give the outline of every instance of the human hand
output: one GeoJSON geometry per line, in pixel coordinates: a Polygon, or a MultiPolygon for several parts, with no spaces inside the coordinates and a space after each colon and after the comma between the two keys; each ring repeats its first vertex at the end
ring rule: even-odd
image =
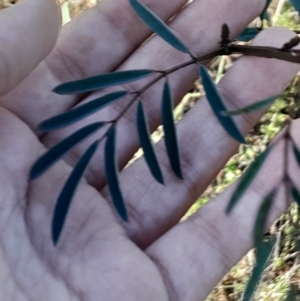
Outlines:
{"type": "MultiPolygon", "coordinates": [[[[163,143],[156,144],[156,151],[163,170],[166,186],[159,185],[153,179],[143,159],[139,159],[120,173],[120,182],[129,212],[129,224],[122,223],[111,208],[103,167],[103,149],[99,148],[75,196],[57,248],[52,245],[50,232],[52,215],[57,197],[71,170],[96,135],[75,149],[61,162],[35,181],[27,183],[28,174],[32,165],[44,151],[81,126],[92,122],[110,119],[120,112],[125,105],[122,101],[99,112],[73,126],[50,134],[40,135],[35,130],[38,124],[45,119],[101,95],[103,91],[81,96],[59,96],[50,91],[62,82],[117,70],[145,68],[164,69],[187,60],[187,56],[173,49],[157,36],[141,45],[151,33],[132,10],[127,0],[107,0],[83,14],[62,29],[54,49],[50,52],[58,31],[58,18],[54,0],[23,0],[16,6],[0,12],[0,38],[6,42],[0,45],[0,92],[1,96],[0,125],[1,186],[0,193],[0,300],[80,300],[85,301],[112,300],[171,300],[198,301],[204,299],[221,278],[252,246],[252,226],[262,197],[280,175],[280,148],[271,154],[258,178],[229,217],[224,212],[235,185],[230,187],[184,222],[177,224],[187,210],[210,183],[237,148],[237,143],[225,133],[214,116],[205,100],[198,103],[177,126],[184,181],[177,179],[171,172],[163,143]],[[28,77],[18,84],[29,73],[28,77]]],[[[264,1],[233,1],[204,0],[195,2],[179,14],[171,25],[193,54],[202,55],[218,47],[221,25],[227,22],[234,37],[264,8],[264,1]]],[[[240,107],[281,92],[297,71],[298,65],[281,61],[250,57],[237,61],[218,85],[228,107],[240,107]]],[[[119,164],[122,169],[139,147],[135,123],[135,107],[119,121],[117,139],[119,164]]],[[[197,73],[193,66],[173,74],[169,79],[176,104],[180,101],[196,79],[197,73]]],[[[162,82],[145,92],[142,100],[147,110],[152,131],[160,122],[159,112],[162,82]]],[[[185,1],[177,0],[163,3],[157,0],[149,0],[145,3],[164,20],[178,12],[185,1]]],[[[260,34],[254,43],[280,46],[292,36],[288,30],[272,29],[260,34]]],[[[247,133],[259,117],[259,113],[236,118],[242,132],[247,133]]],[[[275,219],[286,207],[282,191],[280,191],[269,222],[275,219]]]]}

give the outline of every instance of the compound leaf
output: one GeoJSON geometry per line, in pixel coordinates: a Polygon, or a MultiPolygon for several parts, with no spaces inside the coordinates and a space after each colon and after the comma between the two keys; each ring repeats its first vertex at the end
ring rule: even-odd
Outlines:
{"type": "Polygon", "coordinates": [[[276,194],[276,188],[266,195],[262,203],[259,208],[254,227],[254,242],[255,246],[257,249],[257,253],[258,255],[261,250],[262,243],[263,241],[263,237],[269,212],[273,203],[275,194],[276,194]]]}
{"type": "Polygon", "coordinates": [[[137,127],[141,146],[144,152],[144,156],[150,170],[153,176],[159,183],[164,184],[163,176],[156,156],[151,140],[150,133],[147,122],[143,107],[142,102],[139,102],[137,112],[137,127]]]}
{"type": "Polygon", "coordinates": [[[298,0],[290,0],[291,3],[297,11],[299,14],[300,12],[300,1],[298,0]]]}
{"type": "Polygon", "coordinates": [[[113,92],[105,95],[101,97],[88,102],[88,103],[79,106],[64,113],[55,116],[48,119],[44,121],[39,125],[38,129],[42,131],[51,131],[59,129],[65,127],[82,119],[96,112],[104,107],[121,98],[129,93],[126,91],[116,91],[118,92],[113,92]]]}
{"type": "Polygon", "coordinates": [[[225,213],[229,214],[251,184],[255,177],[258,173],[269,153],[271,148],[269,146],[264,152],[259,155],[256,159],[247,169],[242,176],[241,179],[232,195],[225,213]]]}
{"type": "Polygon", "coordinates": [[[32,180],[37,178],[47,170],[55,163],[65,154],[70,150],[76,145],[85,139],[90,135],[99,129],[107,123],[103,122],[98,122],[86,126],[77,131],[57,144],[49,150],[36,161],[31,170],[29,178],[32,180]]]}
{"type": "Polygon", "coordinates": [[[178,178],[183,179],[181,168],[180,160],[176,130],[173,113],[173,101],[170,89],[168,82],[166,82],[164,86],[163,92],[162,107],[162,122],[165,135],[164,139],[165,141],[166,148],[172,169],[175,174],[178,178]]]}
{"type": "Polygon", "coordinates": [[[115,135],[116,130],[114,126],[107,132],[107,138],[105,146],[105,171],[107,182],[114,206],[117,212],[122,219],[127,222],[128,218],[127,212],[124,200],[120,187],[119,183],[118,172],[116,152],[116,133],[115,135]]]}
{"type": "Polygon", "coordinates": [[[260,31],[256,28],[250,27],[251,28],[246,28],[237,38],[238,41],[247,42],[254,39],[259,32],[260,31]]]}
{"type": "Polygon", "coordinates": [[[57,86],[53,91],[58,94],[64,95],[71,94],[91,92],[97,90],[117,85],[131,82],[145,77],[153,73],[153,70],[145,69],[135,70],[121,71],[110,73],[103,74],[87,78],[81,80],[77,80],[64,83],[57,86]]]}
{"type": "Polygon", "coordinates": [[[274,247],[276,241],[276,237],[271,237],[270,239],[262,244],[261,249],[257,257],[256,265],[253,270],[252,274],[248,283],[243,297],[243,301],[250,301],[259,283],[262,274],[265,268],[267,262],[269,258],[274,247]]]}
{"type": "Polygon", "coordinates": [[[245,113],[249,113],[266,108],[267,107],[274,103],[274,101],[278,98],[276,97],[273,97],[266,99],[255,103],[250,105],[243,108],[232,111],[224,111],[220,113],[224,116],[232,116],[241,114],[245,113]]]}
{"type": "Polygon", "coordinates": [[[82,177],[84,172],[90,161],[97,148],[99,142],[98,140],[92,144],[86,151],[83,156],[82,156],[73,170],[64,187],[60,194],[55,207],[54,214],[52,222],[52,239],[55,246],[58,241],[65,222],[68,211],[72,201],[73,197],[78,186],[79,182],[82,177]]]}
{"type": "Polygon", "coordinates": [[[163,21],[143,4],[141,3],[137,0],[129,0],[130,3],[132,7],[140,18],[158,35],[168,43],[176,49],[180,51],[185,53],[189,53],[188,49],[187,48],[172,31],[163,21]]]}
{"type": "Polygon", "coordinates": [[[202,82],[206,95],[208,101],[211,107],[219,121],[227,133],[236,140],[241,143],[246,143],[242,134],[241,134],[234,121],[230,116],[224,116],[220,113],[223,111],[226,111],[226,107],[224,105],[221,97],[216,87],[204,66],[200,65],[199,71],[202,78],[202,82]]]}

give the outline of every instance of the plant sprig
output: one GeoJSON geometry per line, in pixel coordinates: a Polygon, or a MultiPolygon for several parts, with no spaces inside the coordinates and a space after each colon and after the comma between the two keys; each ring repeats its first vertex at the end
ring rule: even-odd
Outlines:
{"type": "MultiPolygon", "coordinates": [[[[123,220],[128,220],[125,202],[119,184],[116,151],[116,124],[138,100],[137,113],[137,126],[141,145],[144,151],[147,164],[154,178],[160,183],[164,183],[162,172],[152,144],[144,110],[140,97],[151,87],[160,80],[165,79],[165,83],[162,96],[162,113],[166,147],[172,170],[177,177],[183,179],[184,175],[181,169],[180,154],[172,111],[173,103],[168,77],[171,74],[191,65],[196,65],[199,71],[199,75],[202,79],[208,102],[225,131],[236,140],[241,143],[245,143],[243,136],[234,121],[232,115],[243,113],[247,110],[251,112],[269,105],[268,101],[262,104],[242,109],[233,113],[227,111],[223,100],[205,67],[200,63],[218,56],[236,54],[269,58],[275,58],[300,64],[300,50],[290,49],[297,44],[295,38],[287,42],[281,48],[258,46],[239,45],[229,39],[230,33],[227,24],[222,25],[220,48],[202,56],[195,57],[188,48],[164,22],[143,4],[137,0],[129,0],[132,7],[145,23],[159,36],[175,49],[189,55],[191,59],[167,70],[156,70],[146,69],[121,71],[99,75],[62,84],[53,89],[56,94],[73,94],[90,92],[131,82],[152,76],[151,80],[136,91],[130,91],[122,90],[110,93],[56,116],[50,118],[44,121],[39,125],[39,129],[45,131],[57,130],[78,121],[123,98],[131,96],[130,100],[123,110],[113,120],[105,121],[100,121],[76,132],[59,143],[38,159],[31,170],[30,179],[34,179],[41,175],[64,155],[67,151],[104,126],[107,126],[102,136],[97,140],[97,144],[92,144],[92,151],[82,157],[76,166],[80,166],[80,173],[72,174],[68,180],[59,197],[56,207],[63,211],[63,215],[54,214],[52,232],[53,242],[57,243],[62,230],[65,219],[78,183],[97,148],[96,146],[106,138],[105,153],[105,170],[109,188],[116,211],[123,220]],[[72,192],[68,198],[68,202],[61,201],[67,188],[72,192]]],[[[229,212],[251,183],[248,178],[246,182],[241,181],[244,186],[236,200],[230,206],[229,212]]],[[[255,165],[252,172],[253,179],[259,170],[255,165]]],[[[268,153],[261,155],[267,157],[268,153]]]]}

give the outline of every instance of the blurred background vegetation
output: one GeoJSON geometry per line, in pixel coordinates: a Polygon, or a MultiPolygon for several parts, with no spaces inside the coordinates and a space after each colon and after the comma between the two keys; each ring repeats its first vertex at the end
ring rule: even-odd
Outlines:
{"type": "MultiPolygon", "coordinates": [[[[299,81],[300,77],[298,74],[294,80],[287,88],[283,94],[262,118],[247,137],[248,145],[241,145],[238,151],[228,162],[205,192],[190,209],[186,217],[197,210],[239,177],[243,171],[268,144],[290,119],[299,118],[299,104],[300,96],[299,81]]],[[[291,300],[288,295],[289,289],[293,287],[297,300],[300,300],[300,220],[300,211],[294,204],[287,213],[283,215],[274,223],[269,232],[276,235],[277,239],[275,249],[262,278],[255,296],[253,300],[276,301],[291,300]]],[[[209,296],[206,301],[234,301],[241,300],[245,287],[255,263],[255,253],[252,249],[222,280],[209,296]]],[[[270,17],[269,21],[265,21],[264,26],[280,26],[287,27],[293,30],[300,30],[300,17],[286,0],[273,0],[268,10],[270,17]]],[[[59,0],[62,9],[63,23],[65,24],[87,9],[95,5],[100,0],[59,0]]],[[[187,111],[191,109],[203,94],[203,90],[198,80],[174,112],[177,121],[181,119],[187,111]]],[[[213,60],[210,65],[211,76],[218,82],[238,57],[235,55],[225,57],[220,57],[213,60]]],[[[17,0],[0,0],[0,10],[14,5],[17,0]]],[[[156,143],[164,135],[159,127],[152,137],[156,143]]],[[[138,151],[135,158],[139,157],[143,152],[138,151]]],[[[251,23],[256,24],[257,20],[251,23]]]]}

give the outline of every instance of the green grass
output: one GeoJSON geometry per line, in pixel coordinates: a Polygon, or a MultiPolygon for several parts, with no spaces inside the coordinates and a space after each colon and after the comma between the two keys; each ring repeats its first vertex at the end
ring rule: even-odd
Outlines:
{"type": "Polygon", "coordinates": [[[294,12],[294,8],[289,4],[291,3],[286,2],[283,9],[281,14],[278,18],[277,23],[276,21],[276,26],[280,26],[292,29],[293,30],[298,30],[300,29],[300,25],[296,20],[296,19],[291,16],[291,12],[292,14],[294,12]]]}

